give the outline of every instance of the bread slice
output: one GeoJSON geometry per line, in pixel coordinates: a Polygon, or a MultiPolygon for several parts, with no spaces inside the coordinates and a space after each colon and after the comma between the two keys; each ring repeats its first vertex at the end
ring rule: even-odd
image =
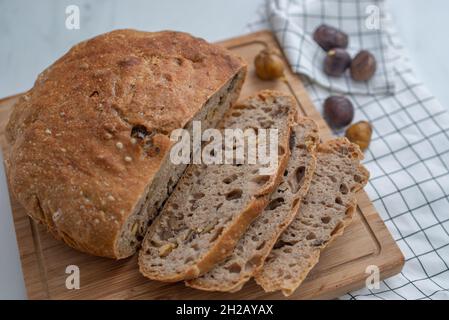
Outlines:
{"type": "Polygon", "coordinates": [[[161,213],[150,228],[144,240],[139,256],[139,264],[141,273],[150,279],[171,282],[194,278],[208,271],[216,264],[231,254],[236,244],[249,225],[262,211],[268,203],[271,192],[277,187],[290,155],[289,148],[290,131],[296,115],[296,107],[294,99],[289,95],[272,91],[264,91],[229,109],[219,128],[238,128],[242,129],[251,128],[256,131],[262,128],[278,129],[278,162],[274,173],[270,175],[259,175],[260,164],[232,164],[190,165],[174,191],[167,201],[161,213]]]}
{"type": "Polygon", "coordinates": [[[358,146],[351,143],[345,138],[339,138],[322,144],[317,149],[317,166],[307,195],[304,199],[298,214],[288,228],[284,231],[266,260],[264,266],[255,276],[255,280],[267,292],[281,290],[287,296],[293,293],[302,282],[313,267],[318,261],[321,252],[333,239],[342,234],[343,230],[351,221],[356,208],[356,193],[368,182],[369,172],[359,163],[363,156],[358,146]]]}
{"type": "Polygon", "coordinates": [[[128,257],[136,251],[150,223],[187,166],[171,163],[169,156],[173,143],[169,138],[172,131],[180,128],[191,129],[193,120],[201,121],[203,129],[215,127],[228,107],[236,101],[246,75],[246,63],[225,48],[181,32],[166,31],[158,32],[144,32],[133,30],[114,30],[78,44],[39,75],[32,89],[23,95],[14,108],[7,126],[6,134],[10,147],[5,159],[10,190],[34,220],[45,225],[56,238],[61,239],[74,248],[91,254],[118,259],[128,257]]]}
{"type": "Polygon", "coordinates": [[[241,289],[244,284],[260,269],[282,231],[288,226],[297,214],[301,201],[307,193],[316,166],[315,148],[319,140],[317,127],[314,121],[303,117],[293,128],[290,143],[291,156],[281,182],[276,191],[271,195],[269,204],[250,226],[238,243],[232,254],[224,261],[216,266],[210,271],[198,278],[185,282],[189,287],[210,291],[229,291],[233,292],[241,289]]]}

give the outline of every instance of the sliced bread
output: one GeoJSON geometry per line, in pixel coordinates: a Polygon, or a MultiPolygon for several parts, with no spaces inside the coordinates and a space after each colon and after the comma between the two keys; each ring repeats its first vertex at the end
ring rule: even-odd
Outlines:
{"type": "Polygon", "coordinates": [[[222,130],[230,128],[251,128],[257,131],[262,128],[278,129],[278,162],[274,173],[270,175],[259,175],[260,164],[236,164],[190,165],[167,201],[158,217],[150,228],[144,240],[139,256],[139,265],[141,273],[149,279],[172,282],[195,278],[208,271],[216,264],[231,254],[236,244],[249,225],[262,211],[269,201],[269,196],[277,186],[290,156],[289,143],[291,128],[296,116],[296,107],[294,99],[289,95],[272,91],[263,91],[239,104],[232,107],[225,116],[220,126],[222,130]]]}
{"type": "Polygon", "coordinates": [[[317,166],[307,195],[304,199],[298,214],[288,228],[284,231],[266,260],[264,266],[255,276],[256,282],[267,292],[281,290],[287,296],[293,293],[302,282],[313,267],[318,262],[321,251],[336,237],[342,234],[343,230],[351,221],[356,208],[355,194],[368,182],[369,172],[359,163],[363,156],[358,146],[351,143],[345,138],[340,138],[321,144],[317,149],[317,166]]]}
{"type": "Polygon", "coordinates": [[[276,191],[271,195],[269,204],[262,213],[253,222],[240,240],[233,252],[226,260],[216,266],[210,271],[198,278],[185,282],[189,287],[210,291],[229,291],[233,292],[241,289],[244,284],[260,269],[282,231],[288,226],[297,214],[301,201],[306,195],[315,170],[316,161],[315,154],[315,149],[319,139],[317,127],[314,121],[303,117],[293,128],[290,143],[291,156],[281,182],[276,191]]]}

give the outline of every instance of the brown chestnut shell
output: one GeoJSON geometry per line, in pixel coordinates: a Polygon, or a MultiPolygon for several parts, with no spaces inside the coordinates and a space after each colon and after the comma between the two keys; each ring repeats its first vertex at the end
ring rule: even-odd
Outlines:
{"type": "Polygon", "coordinates": [[[335,48],[347,48],[348,44],[348,35],[340,30],[331,26],[324,24],[322,24],[314,31],[313,38],[318,44],[322,48],[326,51],[335,48]]]}

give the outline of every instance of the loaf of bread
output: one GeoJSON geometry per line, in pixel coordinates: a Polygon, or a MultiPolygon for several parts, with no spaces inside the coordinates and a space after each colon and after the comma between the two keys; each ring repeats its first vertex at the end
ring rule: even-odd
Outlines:
{"type": "Polygon", "coordinates": [[[255,276],[255,280],[267,292],[280,290],[287,296],[293,293],[302,282],[313,267],[318,261],[321,252],[333,239],[342,234],[344,229],[351,221],[356,208],[356,193],[366,185],[370,173],[359,163],[363,156],[358,146],[349,142],[346,138],[339,138],[319,145],[317,149],[317,166],[307,195],[304,199],[298,214],[293,221],[283,233],[266,260],[264,266],[255,276]]]}
{"type": "Polygon", "coordinates": [[[202,121],[202,128],[215,127],[226,110],[237,98],[246,74],[245,63],[225,49],[184,33],[167,31],[154,33],[131,30],[118,30],[101,35],[79,44],[39,75],[32,89],[27,92],[14,107],[6,132],[10,148],[5,160],[11,190],[33,219],[46,225],[51,233],[74,248],[95,255],[120,259],[132,255],[142,239],[148,226],[184,171],[186,165],[175,165],[168,159],[173,143],[169,135],[176,128],[191,128],[193,119],[202,121]]]}
{"type": "Polygon", "coordinates": [[[303,117],[293,128],[290,143],[291,156],[281,182],[276,191],[271,195],[269,204],[250,226],[238,243],[232,254],[224,261],[202,276],[186,282],[189,287],[210,291],[229,291],[233,292],[241,289],[244,284],[260,269],[280,234],[291,222],[295,218],[301,203],[309,188],[316,165],[315,149],[319,139],[317,127],[314,121],[303,117]]]}
{"type": "Polygon", "coordinates": [[[143,242],[139,257],[140,272],[149,279],[171,282],[195,278],[208,271],[216,264],[231,254],[239,239],[253,220],[260,214],[268,203],[270,195],[279,183],[290,156],[289,145],[291,126],[295,120],[297,107],[293,97],[279,92],[266,90],[231,108],[225,116],[219,127],[223,129],[250,129],[259,135],[262,129],[278,129],[277,162],[275,169],[271,174],[261,175],[260,170],[264,165],[259,162],[255,164],[248,163],[248,147],[244,148],[244,163],[200,165],[190,165],[164,206],[161,213],[150,228],[143,242]]]}

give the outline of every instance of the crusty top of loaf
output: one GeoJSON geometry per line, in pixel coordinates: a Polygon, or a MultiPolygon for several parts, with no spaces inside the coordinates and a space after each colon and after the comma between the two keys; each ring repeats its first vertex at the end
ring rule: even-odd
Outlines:
{"type": "Polygon", "coordinates": [[[173,129],[183,127],[200,109],[210,96],[244,66],[243,62],[225,49],[184,33],[168,31],[150,33],[132,30],[117,30],[96,37],[78,44],[38,76],[33,88],[26,93],[15,106],[7,127],[7,138],[11,146],[10,152],[6,157],[9,181],[13,192],[34,218],[47,224],[53,233],[79,249],[95,254],[114,257],[115,238],[123,222],[132,211],[148,184],[157,172],[170,145],[169,134],[173,129]],[[142,124],[153,136],[150,152],[140,142],[131,138],[131,129],[142,124]]]}

